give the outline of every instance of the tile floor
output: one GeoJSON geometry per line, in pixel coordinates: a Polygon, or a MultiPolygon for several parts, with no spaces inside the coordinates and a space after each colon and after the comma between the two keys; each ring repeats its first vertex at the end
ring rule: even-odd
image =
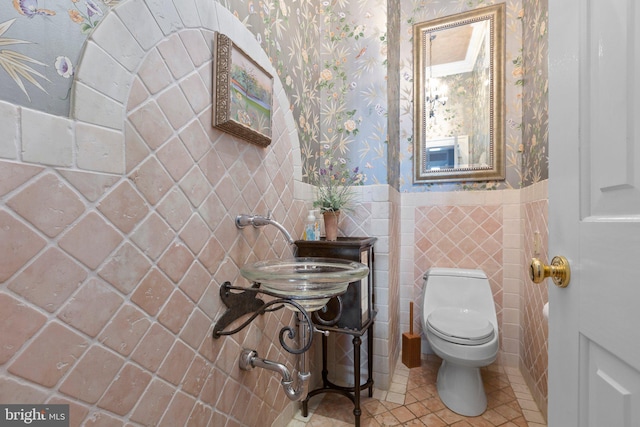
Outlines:
{"type": "MultiPolygon", "coordinates": [[[[538,409],[523,378],[517,368],[505,368],[494,364],[481,370],[488,398],[488,409],[479,417],[464,417],[451,411],[442,404],[436,390],[436,378],[440,360],[436,355],[430,355],[422,360],[422,366],[410,369],[399,362],[389,391],[375,390],[374,395],[371,399],[364,392],[361,402],[362,413],[361,422],[362,427],[394,426],[459,427],[492,427],[496,426],[515,427],[540,427],[547,426],[544,418],[538,409]]],[[[337,394],[328,393],[313,397],[309,404],[310,409],[308,417],[303,417],[300,410],[287,427],[338,427],[354,425],[353,406],[349,399],[337,394]]]]}

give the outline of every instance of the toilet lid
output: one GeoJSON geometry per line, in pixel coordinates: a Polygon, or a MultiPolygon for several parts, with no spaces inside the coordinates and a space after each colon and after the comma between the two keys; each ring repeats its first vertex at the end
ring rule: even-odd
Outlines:
{"type": "Polygon", "coordinates": [[[491,322],[481,313],[473,310],[461,308],[449,307],[443,307],[435,310],[427,316],[427,324],[437,336],[450,342],[469,345],[479,345],[490,341],[495,336],[494,328],[491,322]]]}

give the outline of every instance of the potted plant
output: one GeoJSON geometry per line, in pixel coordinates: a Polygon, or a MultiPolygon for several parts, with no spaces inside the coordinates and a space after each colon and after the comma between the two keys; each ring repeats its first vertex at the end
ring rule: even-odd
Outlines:
{"type": "Polygon", "coordinates": [[[316,187],[316,197],[313,206],[321,211],[324,218],[326,240],[333,241],[337,240],[338,222],[341,211],[352,209],[353,200],[355,195],[352,186],[361,185],[366,181],[366,176],[360,172],[358,167],[351,169],[346,159],[342,157],[338,157],[330,150],[330,146],[325,145],[326,151],[321,152],[321,157],[323,157],[322,165],[318,170],[315,183],[316,187]]]}

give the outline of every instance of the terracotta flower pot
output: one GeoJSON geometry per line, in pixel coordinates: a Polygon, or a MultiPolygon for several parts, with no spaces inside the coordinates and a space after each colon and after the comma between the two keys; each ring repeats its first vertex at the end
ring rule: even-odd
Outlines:
{"type": "Polygon", "coordinates": [[[326,240],[329,241],[336,241],[338,233],[338,224],[340,213],[340,211],[325,211],[323,214],[325,230],[326,240]]]}

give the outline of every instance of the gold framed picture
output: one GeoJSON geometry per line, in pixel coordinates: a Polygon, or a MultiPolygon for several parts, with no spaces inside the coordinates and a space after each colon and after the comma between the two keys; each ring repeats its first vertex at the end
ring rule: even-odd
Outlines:
{"type": "Polygon", "coordinates": [[[213,81],[213,127],[224,131],[249,142],[264,147],[268,146],[272,141],[273,87],[273,76],[262,67],[242,50],[226,35],[216,32],[214,36],[213,81]]]}

